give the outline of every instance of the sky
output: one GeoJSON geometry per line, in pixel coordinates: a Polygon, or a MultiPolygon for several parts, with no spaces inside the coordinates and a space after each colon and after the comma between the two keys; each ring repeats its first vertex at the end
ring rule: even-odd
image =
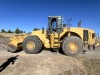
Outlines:
{"type": "Polygon", "coordinates": [[[14,31],[17,27],[22,30],[28,32],[33,32],[31,31],[35,28],[40,28],[40,30],[43,26],[46,30],[48,23],[48,16],[63,16],[64,18],[64,23],[67,23],[67,18],[72,18],[71,25],[72,23],[72,27],[77,27],[78,21],[81,20],[82,20],[82,27],[91,29],[95,30],[95,32],[100,34],[100,29],[99,31],[100,27],[100,0],[0,0],[0,30],[3,29],[8,30],[10,29],[14,31]]]}

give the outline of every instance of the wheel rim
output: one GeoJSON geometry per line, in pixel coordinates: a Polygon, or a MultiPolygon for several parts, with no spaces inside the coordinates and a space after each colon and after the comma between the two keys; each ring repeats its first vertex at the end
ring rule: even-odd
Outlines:
{"type": "Polygon", "coordinates": [[[73,42],[68,44],[70,45],[68,46],[71,52],[76,52],[79,48],[77,43],[73,42]]]}
{"type": "Polygon", "coordinates": [[[29,41],[27,44],[27,48],[30,50],[33,50],[35,47],[35,43],[33,41],[29,41]]]}

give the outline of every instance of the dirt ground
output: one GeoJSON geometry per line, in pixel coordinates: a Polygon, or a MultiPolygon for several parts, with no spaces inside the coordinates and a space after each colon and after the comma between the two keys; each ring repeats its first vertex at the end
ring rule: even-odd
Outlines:
{"type": "Polygon", "coordinates": [[[1,48],[0,53],[0,75],[82,75],[80,74],[84,75],[88,75],[88,72],[87,72],[83,62],[84,58],[91,59],[100,59],[100,52],[99,48],[100,50],[99,46],[96,50],[91,50],[84,53],[77,55],[79,56],[74,57],[66,56],[59,53],[57,54],[51,53],[53,52],[43,50],[41,53],[37,54],[27,54],[23,51],[17,53],[13,53],[7,52],[8,51],[2,49],[1,47],[0,50],[1,48]],[[18,56],[18,57],[15,56],[19,55],[18,56]],[[2,69],[3,67],[3,71],[2,69]]]}
{"type": "MultiPolygon", "coordinates": [[[[23,51],[16,53],[11,53],[4,49],[5,48],[0,47],[0,75],[100,75],[100,47],[97,47],[96,50],[91,50],[93,49],[89,50],[85,49],[87,52],[83,53],[81,53],[77,56],[71,57],[72,56],[68,56],[58,53],[56,54],[51,52],[48,50],[43,50],[41,53],[37,54],[27,54],[23,51]]],[[[4,41],[3,39],[3,42],[8,41],[6,38],[4,41]]]]}

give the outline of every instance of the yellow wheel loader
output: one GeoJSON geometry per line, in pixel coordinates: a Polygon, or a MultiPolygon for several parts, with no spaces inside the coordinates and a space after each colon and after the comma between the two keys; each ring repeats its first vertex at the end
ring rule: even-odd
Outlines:
{"type": "Polygon", "coordinates": [[[42,48],[47,48],[51,49],[55,51],[59,51],[61,50],[65,53],[63,54],[74,56],[72,55],[76,55],[83,51],[83,48],[86,46],[90,45],[94,45],[95,43],[95,37],[94,33],[95,34],[94,30],[89,29],[85,28],[81,28],[80,26],[80,22],[78,23],[78,27],[73,28],[69,26],[68,28],[65,23],[64,25],[62,19],[64,17],[60,16],[49,16],[48,19],[48,25],[46,30],[44,30],[44,27],[42,30],[34,31],[29,35],[15,35],[14,37],[10,38],[11,42],[7,45],[12,49],[10,49],[7,51],[14,52],[15,52],[19,50],[19,49],[23,49],[26,53],[31,54],[36,54],[42,51],[44,49],[42,48]]]}

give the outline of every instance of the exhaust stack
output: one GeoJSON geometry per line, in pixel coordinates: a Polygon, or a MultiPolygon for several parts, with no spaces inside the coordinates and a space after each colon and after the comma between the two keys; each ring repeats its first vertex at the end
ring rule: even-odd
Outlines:
{"type": "Polygon", "coordinates": [[[82,27],[81,26],[82,21],[80,20],[78,23],[78,28],[82,27]]]}

